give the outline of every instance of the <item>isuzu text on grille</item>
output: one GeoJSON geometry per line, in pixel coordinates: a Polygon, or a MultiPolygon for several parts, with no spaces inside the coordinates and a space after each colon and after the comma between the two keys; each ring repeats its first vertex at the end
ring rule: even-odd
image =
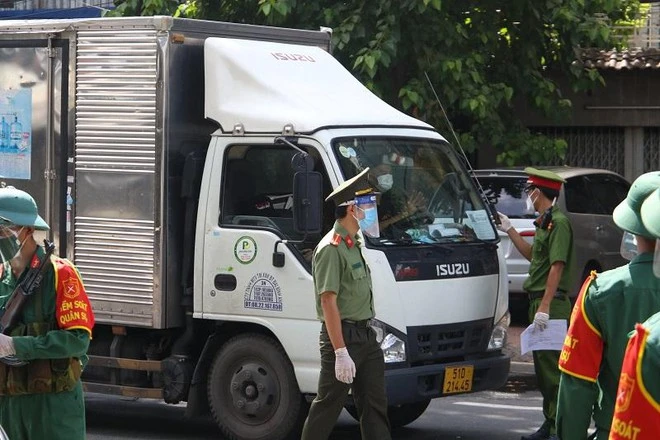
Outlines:
{"type": "Polygon", "coordinates": [[[451,264],[442,264],[436,265],[436,273],[438,277],[445,276],[468,275],[470,271],[469,263],[453,263],[451,264]]]}

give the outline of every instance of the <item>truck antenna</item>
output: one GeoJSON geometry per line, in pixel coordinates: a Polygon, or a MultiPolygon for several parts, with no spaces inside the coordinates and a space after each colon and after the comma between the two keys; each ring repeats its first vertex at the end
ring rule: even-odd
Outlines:
{"type": "Polygon", "coordinates": [[[463,159],[470,172],[471,176],[476,183],[479,192],[484,202],[489,207],[491,219],[497,224],[499,224],[499,217],[495,208],[494,204],[492,204],[486,195],[485,191],[476,175],[475,175],[473,167],[467,157],[459,139],[448,116],[434,87],[426,70],[424,73],[427,81],[434,96],[442,111],[442,114],[460,150],[463,159]]]}

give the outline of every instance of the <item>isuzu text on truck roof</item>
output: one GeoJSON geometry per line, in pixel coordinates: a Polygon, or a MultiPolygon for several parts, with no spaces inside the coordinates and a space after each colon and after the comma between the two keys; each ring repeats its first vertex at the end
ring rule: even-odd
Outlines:
{"type": "Polygon", "coordinates": [[[158,17],[78,20],[0,21],[0,112],[3,136],[0,148],[0,181],[32,193],[50,226],[59,254],[72,259],[80,270],[96,316],[89,363],[83,375],[86,391],[163,399],[170,404],[186,400],[189,416],[210,411],[225,435],[237,439],[282,439],[296,432],[316,391],[320,362],[314,294],[309,256],[325,231],[333,226],[334,205],[322,202],[331,190],[366,167],[388,164],[393,188],[382,193],[381,215],[390,222],[378,238],[365,238],[364,255],[372,271],[377,319],[374,323],[383,345],[391,422],[396,427],[419,418],[432,398],[499,387],[507,378],[510,360],[502,352],[508,325],[506,271],[497,247],[497,235],[486,208],[456,152],[432,127],[392,108],[366,89],[330,55],[330,33],[158,17]],[[413,215],[397,218],[412,199],[424,205],[413,215]]]}

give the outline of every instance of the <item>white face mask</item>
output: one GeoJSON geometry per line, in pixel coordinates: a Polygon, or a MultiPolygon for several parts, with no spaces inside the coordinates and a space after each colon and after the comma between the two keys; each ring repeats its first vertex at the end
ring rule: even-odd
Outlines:
{"type": "Polygon", "coordinates": [[[384,174],[377,177],[378,184],[379,188],[383,191],[387,191],[392,188],[393,184],[393,178],[392,174],[384,174]]]}
{"type": "Polygon", "coordinates": [[[533,190],[532,193],[527,196],[526,203],[526,207],[527,213],[532,214],[534,214],[536,211],[534,204],[535,200],[533,200],[531,194],[535,193],[534,192],[533,190]]]}

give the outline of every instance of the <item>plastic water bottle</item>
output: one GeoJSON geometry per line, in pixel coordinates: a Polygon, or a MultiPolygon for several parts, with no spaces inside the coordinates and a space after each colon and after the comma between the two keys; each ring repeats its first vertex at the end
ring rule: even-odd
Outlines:
{"type": "Polygon", "coordinates": [[[22,128],[22,123],[18,121],[18,117],[15,115],[15,120],[11,123],[10,128],[10,141],[11,145],[10,146],[17,149],[21,143],[23,131],[22,128]]]}
{"type": "Polygon", "coordinates": [[[0,123],[0,148],[3,148],[9,146],[10,142],[10,127],[8,123],[6,121],[4,116],[3,116],[0,123]]]}

